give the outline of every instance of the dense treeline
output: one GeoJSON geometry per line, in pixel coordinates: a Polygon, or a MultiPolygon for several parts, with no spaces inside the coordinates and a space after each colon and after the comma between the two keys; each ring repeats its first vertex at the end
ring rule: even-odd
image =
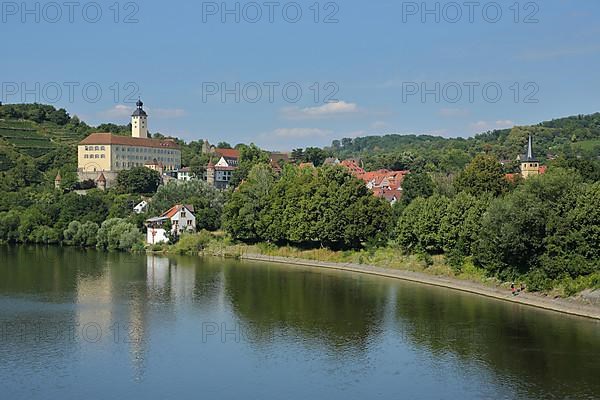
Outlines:
{"type": "MultiPolygon", "coordinates": [[[[530,134],[535,137],[534,151],[544,163],[551,157],[562,156],[570,158],[597,159],[600,149],[600,113],[589,115],[581,115],[545,122],[532,126],[520,126],[508,129],[489,131],[470,138],[445,138],[427,135],[408,135],[390,134],[382,136],[372,136],[334,140],[331,146],[325,150],[330,151],[340,158],[356,157],[362,159],[366,168],[370,170],[384,168],[399,170],[425,170],[429,172],[459,172],[477,154],[484,152],[492,155],[499,160],[515,160],[518,155],[522,154],[530,134]]],[[[505,172],[516,172],[519,165],[515,162],[505,163],[505,172]]]]}
{"type": "MultiPolygon", "coordinates": [[[[143,249],[143,221],[150,216],[158,215],[175,204],[193,204],[199,229],[216,230],[223,228],[236,240],[254,243],[263,241],[307,248],[327,247],[336,250],[391,248],[418,255],[429,264],[432,256],[444,255],[449,265],[458,270],[472,264],[503,280],[525,278],[532,289],[548,289],[560,281],[572,280],[576,289],[600,284],[600,164],[596,142],[600,136],[600,113],[590,116],[578,116],[527,127],[486,133],[471,139],[446,139],[429,136],[393,136],[344,139],[328,149],[307,148],[294,150],[293,158],[320,166],[327,156],[364,155],[366,169],[387,168],[412,170],[403,183],[403,197],[393,207],[375,196],[358,180],[341,167],[326,166],[315,168],[286,165],[281,173],[275,174],[266,152],[254,145],[236,145],[242,155],[233,179],[237,189],[223,193],[199,181],[162,184],[159,174],[146,168],[136,168],[120,173],[115,188],[105,191],[90,189],[82,196],[72,190],[93,187],[76,181],[74,151],[68,147],[59,147],[37,158],[16,154],[7,146],[13,160],[11,167],[0,174],[0,242],[59,244],[120,250],[143,249]],[[522,152],[527,135],[534,130],[536,136],[536,151],[544,160],[547,152],[563,155],[543,163],[550,166],[545,175],[523,180],[517,174],[508,179],[506,173],[515,172],[516,163],[499,162],[522,152]],[[142,198],[150,198],[150,210],[144,214],[133,214],[132,209],[142,198]],[[62,188],[54,189],[54,178],[59,170],[62,177],[62,188]]],[[[184,159],[199,176],[209,159],[201,153],[201,141],[181,144],[184,159]]],[[[33,110],[44,110],[43,123],[58,124],[48,119],[53,111],[38,105],[15,107],[9,118],[32,118],[33,110]]],[[[65,123],[66,132],[86,132],[89,127],[74,117],[65,123]]],[[[125,126],[102,126],[115,134],[125,132],[125,126]]],[[[202,241],[211,240],[204,234],[202,241]]]]}
{"type": "Polygon", "coordinates": [[[178,203],[191,204],[195,207],[199,228],[213,230],[219,228],[224,199],[224,194],[202,182],[187,182],[181,185],[174,183],[162,185],[157,189],[156,177],[160,178],[156,172],[145,168],[135,169],[122,172],[115,188],[105,191],[97,189],[87,190],[84,195],[69,190],[70,184],[65,182],[65,188],[55,189],[50,182],[33,182],[29,176],[20,186],[4,191],[0,199],[0,242],[52,244],[62,244],[86,247],[98,247],[113,250],[139,250],[144,248],[142,232],[144,228],[143,223],[149,216],[159,214],[178,203]],[[154,197],[155,201],[148,213],[137,214],[133,213],[133,207],[142,200],[141,194],[154,197]]]}
{"type": "Polygon", "coordinates": [[[59,125],[65,125],[72,119],[64,108],[58,109],[52,106],[34,103],[32,104],[13,104],[0,106],[0,119],[11,119],[16,120],[20,119],[33,121],[38,123],[49,122],[59,125]]]}
{"type": "Polygon", "coordinates": [[[451,180],[451,190],[434,182],[427,173],[413,173],[407,177],[403,199],[392,208],[384,201],[376,198],[358,181],[342,168],[330,166],[316,169],[287,166],[280,177],[275,176],[268,165],[257,164],[225,205],[223,227],[236,239],[248,242],[264,241],[307,247],[325,246],[334,249],[357,249],[375,246],[388,246],[401,249],[407,254],[417,254],[427,261],[434,255],[444,255],[448,263],[458,271],[467,263],[472,263],[501,280],[526,279],[532,289],[549,289],[559,281],[567,279],[580,279],[583,286],[600,284],[600,185],[595,176],[600,163],[590,161],[572,163],[558,159],[546,174],[526,179],[507,179],[499,162],[490,155],[479,155],[451,180]],[[581,169],[564,168],[569,164],[575,165],[581,169]]]}
{"type": "MultiPolygon", "coordinates": [[[[459,270],[467,257],[490,274],[504,280],[526,277],[532,289],[550,289],[556,281],[567,278],[590,277],[600,285],[600,182],[583,178],[576,170],[557,167],[551,168],[547,174],[530,178],[515,185],[506,185],[503,190],[497,190],[494,177],[474,174],[468,166],[462,174],[472,176],[463,178],[473,186],[461,186],[460,175],[455,182],[458,194],[453,197],[435,194],[427,198],[419,197],[403,208],[396,229],[398,244],[408,253],[445,254],[448,262],[459,270]],[[474,191],[465,189],[475,187],[485,187],[487,182],[488,190],[474,191]]],[[[478,162],[474,160],[470,166],[478,162]]]]}
{"type": "Polygon", "coordinates": [[[248,177],[231,196],[224,209],[223,226],[234,238],[250,242],[265,241],[280,243],[291,243],[303,246],[316,246],[323,245],[334,248],[359,248],[364,242],[381,240],[386,237],[391,217],[391,207],[387,202],[372,195],[363,182],[353,177],[342,167],[329,167],[316,169],[287,166],[279,178],[275,177],[270,166],[257,163],[252,169],[248,177]]]}

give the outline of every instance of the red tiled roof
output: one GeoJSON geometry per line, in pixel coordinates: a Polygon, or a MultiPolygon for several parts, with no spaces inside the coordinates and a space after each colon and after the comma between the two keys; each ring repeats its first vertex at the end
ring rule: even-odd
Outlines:
{"type": "Polygon", "coordinates": [[[171,140],[144,138],[140,138],[114,135],[110,133],[92,133],[78,144],[83,145],[110,145],[114,144],[119,145],[138,146],[145,147],[164,148],[179,149],[179,147],[175,141],[171,140]]]}
{"type": "Polygon", "coordinates": [[[282,170],[280,165],[279,165],[277,161],[273,160],[271,160],[270,164],[272,169],[277,172],[280,172],[282,170]]]}
{"type": "Polygon", "coordinates": [[[161,218],[166,217],[170,219],[171,218],[179,211],[180,211],[182,207],[184,207],[193,213],[195,208],[191,205],[183,205],[179,204],[172,207],[160,216],[161,218]]]}
{"type": "Polygon", "coordinates": [[[239,150],[233,149],[224,149],[219,148],[215,149],[215,152],[225,158],[236,159],[240,158],[240,154],[239,150]]]}
{"type": "Polygon", "coordinates": [[[313,163],[311,162],[304,162],[299,164],[299,168],[315,168],[313,163]]]}
{"type": "Polygon", "coordinates": [[[516,178],[516,176],[520,176],[520,174],[510,173],[506,174],[505,175],[505,179],[509,181],[510,182],[514,182],[516,178]]]}
{"type": "Polygon", "coordinates": [[[364,174],[365,170],[359,166],[357,162],[354,160],[344,160],[339,164],[349,169],[351,173],[356,174],[364,174]]]}
{"type": "Polygon", "coordinates": [[[391,171],[384,169],[379,171],[366,172],[356,176],[361,179],[366,183],[373,182],[373,186],[378,186],[384,184],[389,187],[395,189],[399,189],[405,177],[410,171],[391,171]]]}
{"type": "Polygon", "coordinates": [[[290,160],[290,156],[288,153],[284,153],[272,152],[270,155],[270,160],[273,162],[277,162],[281,160],[282,160],[285,162],[289,162],[290,160]]]}

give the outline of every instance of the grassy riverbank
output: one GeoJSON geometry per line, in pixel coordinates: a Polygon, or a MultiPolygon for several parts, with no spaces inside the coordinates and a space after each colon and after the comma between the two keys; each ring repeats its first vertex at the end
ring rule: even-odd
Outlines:
{"type": "MultiPolygon", "coordinates": [[[[239,258],[251,258],[255,256],[283,257],[291,259],[298,259],[323,263],[333,263],[371,266],[398,271],[404,271],[476,283],[491,288],[500,288],[508,290],[511,282],[504,282],[494,277],[490,277],[485,270],[474,265],[468,257],[460,268],[453,268],[447,263],[444,255],[431,256],[427,255],[405,255],[399,248],[392,245],[359,250],[335,251],[326,248],[310,249],[304,249],[291,246],[278,246],[268,243],[260,243],[252,245],[233,242],[231,238],[222,232],[211,233],[203,231],[193,235],[183,235],[178,243],[171,245],[157,245],[148,247],[148,251],[157,253],[178,254],[198,254],[222,257],[239,258]]],[[[569,278],[555,281],[552,289],[542,293],[552,298],[557,297],[565,298],[573,296],[587,289],[600,289],[600,273],[575,279],[569,278]]],[[[518,286],[522,281],[516,281],[518,286]]],[[[528,284],[525,279],[523,283],[528,284]]]]}

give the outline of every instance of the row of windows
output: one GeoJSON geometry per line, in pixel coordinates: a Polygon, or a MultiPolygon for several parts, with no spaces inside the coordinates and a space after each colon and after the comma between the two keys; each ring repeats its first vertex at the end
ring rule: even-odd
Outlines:
{"type": "MultiPolygon", "coordinates": [[[[119,161],[115,162],[115,167],[118,168],[123,168],[140,167],[145,165],[143,163],[135,162],[117,162],[119,161]]],[[[173,165],[175,166],[170,165],[166,165],[164,170],[168,170],[177,169],[180,167],[177,165],[173,165]]]]}
{"type": "Polygon", "coordinates": [[[127,152],[146,153],[167,154],[175,154],[175,150],[159,149],[155,148],[135,147],[117,147],[116,146],[115,151],[119,152],[120,151],[127,152]]]}
{"type": "Polygon", "coordinates": [[[89,159],[95,159],[100,158],[104,159],[105,158],[105,154],[88,154],[90,155],[86,154],[84,156],[85,159],[91,158],[89,159]]]}
{"type": "Polygon", "coordinates": [[[121,159],[138,160],[146,160],[144,161],[156,159],[157,161],[168,162],[174,162],[176,158],[168,157],[159,157],[139,156],[131,156],[133,155],[126,156],[122,155],[124,156],[117,155],[116,158],[117,160],[121,159]]]}
{"type": "Polygon", "coordinates": [[[232,171],[217,171],[216,174],[215,179],[218,181],[222,181],[229,182],[232,176],[232,171]]]}
{"type": "MultiPolygon", "coordinates": [[[[137,147],[115,147],[115,151],[143,153],[169,154],[176,154],[174,150],[160,149],[153,148],[137,147]]],[[[85,146],[85,151],[105,151],[107,147],[103,146],[85,146]]]]}

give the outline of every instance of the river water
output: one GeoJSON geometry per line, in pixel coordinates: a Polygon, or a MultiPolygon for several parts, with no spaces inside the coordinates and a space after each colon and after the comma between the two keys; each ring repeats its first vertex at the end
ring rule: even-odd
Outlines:
{"type": "Polygon", "coordinates": [[[0,397],[8,399],[171,399],[175,398],[266,399],[600,399],[600,323],[445,289],[373,276],[295,266],[193,257],[163,257],[52,247],[0,246],[0,397]]]}

